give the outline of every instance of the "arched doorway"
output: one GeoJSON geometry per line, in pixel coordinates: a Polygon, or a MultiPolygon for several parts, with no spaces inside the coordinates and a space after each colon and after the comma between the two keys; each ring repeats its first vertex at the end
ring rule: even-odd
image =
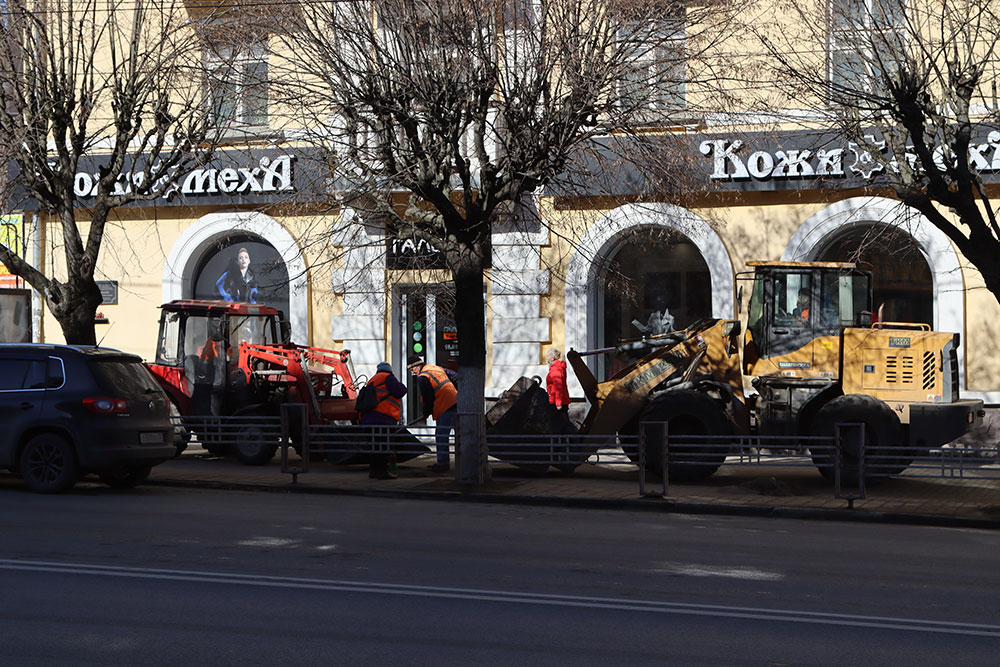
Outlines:
{"type": "MultiPolygon", "coordinates": [[[[669,238],[675,243],[688,242],[692,251],[702,258],[708,271],[704,281],[710,295],[710,310],[705,316],[721,318],[734,317],[735,274],[729,254],[721,239],[708,222],[691,211],[671,204],[661,203],[625,204],[610,211],[589,227],[570,258],[565,287],[565,349],[585,350],[602,346],[607,337],[604,327],[607,289],[605,285],[604,270],[608,265],[607,257],[617,257],[622,244],[644,230],[661,230],[678,234],[669,238]]],[[[605,374],[599,363],[599,355],[586,356],[587,363],[599,378],[605,374]]],[[[576,378],[571,375],[569,379],[571,395],[580,396],[582,391],[576,378]]],[[[662,271],[670,271],[671,267],[661,261],[662,271]]]]}
{"type": "Polygon", "coordinates": [[[628,235],[610,254],[603,275],[603,339],[598,342],[603,345],[612,345],[620,339],[652,335],[682,328],[699,319],[711,316],[711,280],[707,264],[695,245],[679,232],[663,229],[644,229],[628,235]]]}
{"type": "Polygon", "coordinates": [[[167,302],[175,299],[190,298],[196,291],[197,277],[206,257],[218,251],[218,241],[239,235],[257,241],[264,239],[277,251],[287,272],[288,296],[288,309],[285,313],[291,325],[293,341],[303,344],[310,342],[309,319],[309,283],[307,267],[295,239],[277,220],[258,212],[214,212],[201,217],[185,229],[171,248],[162,275],[162,301],[167,302]]]}
{"type": "Polygon", "coordinates": [[[933,280],[929,265],[912,237],[896,227],[879,223],[851,226],[837,234],[818,250],[818,261],[850,261],[873,274],[873,308],[882,310],[881,319],[890,322],[917,322],[934,326],[934,299],[933,280]]]}
{"type": "Polygon", "coordinates": [[[197,266],[193,283],[193,299],[218,299],[242,301],[271,306],[281,311],[286,318],[289,312],[289,290],[288,271],[284,261],[274,246],[257,236],[243,232],[236,232],[217,237],[205,250],[197,266]],[[245,274],[241,270],[239,259],[240,254],[249,265],[245,274]],[[249,276],[249,280],[243,280],[243,276],[249,276]]]}
{"type": "MultiPolygon", "coordinates": [[[[707,263],[697,248],[686,236],[675,230],[660,227],[632,230],[623,237],[608,255],[601,275],[600,294],[601,299],[598,343],[600,347],[613,346],[621,340],[654,335],[680,329],[712,314],[711,276],[707,263]]],[[[602,372],[609,377],[634,360],[635,355],[616,354],[602,372]]]]}

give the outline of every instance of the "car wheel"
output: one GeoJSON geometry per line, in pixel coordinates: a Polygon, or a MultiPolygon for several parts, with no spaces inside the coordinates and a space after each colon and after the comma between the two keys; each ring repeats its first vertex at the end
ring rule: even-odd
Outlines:
{"type": "Polygon", "coordinates": [[[19,463],[19,471],[28,489],[40,493],[59,493],[72,488],[79,476],[79,469],[76,462],[72,446],[65,438],[55,434],[48,433],[36,436],[29,440],[22,451],[19,463]]]}
{"type": "Polygon", "coordinates": [[[99,472],[98,475],[101,480],[110,487],[118,489],[132,488],[145,481],[149,477],[152,467],[150,466],[127,466],[123,465],[112,469],[99,472]]]}

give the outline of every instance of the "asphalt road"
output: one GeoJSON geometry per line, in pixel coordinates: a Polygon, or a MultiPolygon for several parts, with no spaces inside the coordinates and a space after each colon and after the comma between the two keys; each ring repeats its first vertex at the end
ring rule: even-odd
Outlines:
{"type": "Polygon", "coordinates": [[[8,478],[0,477],[0,591],[0,641],[3,665],[330,665],[379,663],[417,665],[699,665],[996,664],[1000,648],[997,557],[1000,534],[988,531],[495,505],[148,487],[121,494],[93,484],[55,498],[28,494],[8,478]]]}

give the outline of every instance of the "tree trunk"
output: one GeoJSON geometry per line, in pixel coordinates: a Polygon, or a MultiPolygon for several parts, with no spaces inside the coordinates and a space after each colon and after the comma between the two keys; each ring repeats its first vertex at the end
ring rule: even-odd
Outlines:
{"type": "Polygon", "coordinates": [[[485,412],[485,388],[486,342],[484,284],[484,274],[482,266],[457,270],[453,273],[456,292],[455,320],[458,333],[459,359],[459,381],[458,404],[459,419],[456,431],[459,453],[457,459],[456,478],[460,483],[478,484],[489,479],[488,457],[482,425],[485,412]]]}
{"type": "Polygon", "coordinates": [[[95,316],[102,299],[100,291],[93,279],[78,278],[62,286],[60,302],[54,304],[51,299],[47,299],[49,307],[61,327],[66,343],[80,345],[97,345],[95,322],[95,316]]]}

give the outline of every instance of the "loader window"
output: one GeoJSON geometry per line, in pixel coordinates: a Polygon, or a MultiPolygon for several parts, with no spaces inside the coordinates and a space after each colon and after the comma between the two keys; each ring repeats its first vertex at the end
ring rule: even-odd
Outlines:
{"type": "Polygon", "coordinates": [[[868,299],[869,287],[867,276],[850,274],[844,275],[831,272],[823,275],[822,283],[821,310],[822,322],[824,326],[847,327],[852,326],[856,320],[860,311],[872,310],[868,299]]]}
{"type": "Polygon", "coordinates": [[[748,311],[748,316],[747,327],[750,332],[753,339],[760,345],[764,339],[763,331],[763,327],[765,323],[763,315],[764,311],[765,293],[764,295],[765,281],[764,277],[758,276],[754,280],[748,311]]]}
{"type": "Polygon", "coordinates": [[[775,306],[773,316],[775,324],[779,326],[807,326],[813,317],[811,286],[811,275],[807,273],[781,273],[774,276],[774,294],[775,306]]]}
{"type": "Polygon", "coordinates": [[[156,363],[169,366],[176,366],[180,364],[179,346],[180,332],[180,317],[177,312],[164,313],[161,319],[156,356],[156,363]]]}
{"type": "Polygon", "coordinates": [[[213,317],[192,315],[187,318],[185,326],[184,343],[184,356],[199,356],[203,353],[205,344],[214,336],[218,336],[219,318],[213,317]]]}
{"type": "Polygon", "coordinates": [[[247,342],[253,344],[276,344],[272,319],[268,316],[242,316],[230,318],[230,346],[236,350],[241,342],[247,342]]]}

